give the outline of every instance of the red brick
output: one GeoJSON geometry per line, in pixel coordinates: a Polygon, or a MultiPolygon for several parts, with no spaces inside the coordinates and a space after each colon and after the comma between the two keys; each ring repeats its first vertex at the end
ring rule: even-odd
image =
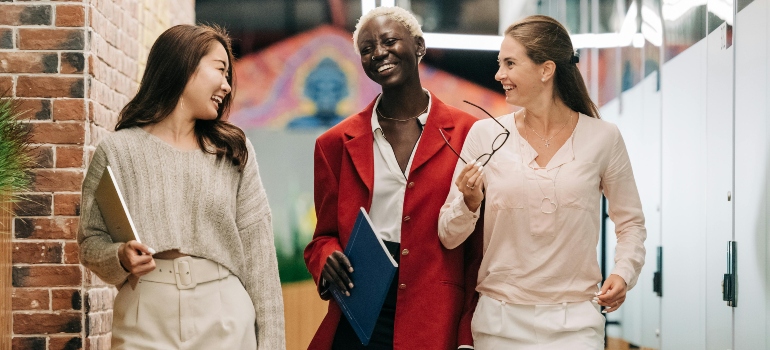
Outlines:
{"type": "Polygon", "coordinates": [[[63,310],[82,310],[82,301],[81,294],[79,289],[51,289],[51,300],[52,310],[56,311],[63,310]]]}
{"type": "Polygon", "coordinates": [[[49,289],[14,288],[12,294],[12,309],[16,311],[43,310],[49,310],[49,289]]]}
{"type": "Polygon", "coordinates": [[[55,217],[53,218],[14,218],[14,226],[15,238],[20,239],[59,239],[72,240],[76,239],[79,221],[79,218],[71,218],[55,217]]]}
{"type": "Polygon", "coordinates": [[[82,273],[79,265],[24,265],[22,266],[13,266],[12,277],[12,282],[14,287],[44,287],[67,286],[79,286],[81,283],[82,273]]]}
{"type": "Polygon", "coordinates": [[[75,242],[69,242],[64,244],[64,264],[80,264],[79,255],[79,245],[75,242]]]}
{"type": "Polygon", "coordinates": [[[52,212],[53,195],[49,194],[24,194],[18,198],[14,205],[15,205],[15,216],[50,216],[52,212]]]}
{"type": "Polygon", "coordinates": [[[50,52],[0,52],[0,73],[57,73],[59,62],[58,54],[50,52]]]}
{"type": "Polygon", "coordinates": [[[82,329],[82,312],[60,312],[55,313],[34,313],[30,314],[24,313],[13,313],[13,330],[14,334],[44,334],[67,333],[79,333],[82,329]]]}
{"type": "Polygon", "coordinates": [[[58,5],[56,8],[56,27],[77,27],[84,26],[85,18],[85,14],[84,7],[80,5],[58,5]]]}
{"type": "Polygon", "coordinates": [[[46,350],[46,337],[22,337],[14,336],[12,340],[12,350],[46,350]]]}
{"type": "Polygon", "coordinates": [[[13,30],[10,28],[0,28],[0,49],[10,49],[14,48],[13,41],[13,30]]]}
{"type": "Polygon", "coordinates": [[[92,313],[103,311],[107,311],[112,310],[114,305],[114,301],[117,291],[114,287],[110,286],[105,288],[94,288],[88,291],[85,298],[87,307],[86,308],[92,313]]]}
{"type": "Polygon", "coordinates": [[[74,144],[81,145],[84,143],[85,135],[85,124],[80,122],[63,122],[61,123],[55,122],[32,123],[31,143],[50,144],[74,144]]]}
{"type": "Polygon", "coordinates": [[[12,260],[14,264],[41,264],[62,263],[63,248],[62,243],[54,242],[37,243],[19,242],[13,242],[12,260]]]}
{"type": "Polygon", "coordinates": [[[13,77],[11,76],[0,76],[0,91],[4,93],[8,91],[10,95],[13,95],[13,77]]]}
{"type": "Polygon", "coordinates": [[[22,5],[0,4],[0,25],[16,26],[23,25],[50,25],[52,21],[51,6],[29,5],[22,5]]]}
{"type": "MultiPolygon", "coordinates": [[[[61,350],[82,349],[82,338],[75,336],[71,336],[59,337],[49,337],[49,350],[61,350]]],[[[108,347],[104,350],[109,349],[108,347]]]]}
{"type": "Polygon", "coordinates": [[[58,194],[54,194],[53,201],[53,205],[54,211],[53,215],[60,216],[80,216],[80,211],[81,197],[80,193],[68,194],[58,194]]]}
{"type": "Polygon", "coordinates": [[[55,163],[57,168],[84,168],[84,151],[82,146],[57,146],[56,149],[55,163]]]}
{"type": "Polygon", "coordinates": [[[81,187],[84,176],[84,171],[80,169],[76,170],[60,170],[38,169],[32,171],[33,179],[33,190],[36,192],[77,192],[81,191],[81,187]]]}
{"type": "Polygon", "coordinates": [[[57,97],[62,97],[83,98],[84,94],[84,78],[80,77],[44,76],[19,76],[17,80],[16,92],[16,96],[21,97],[42,97],[46,98],[57,97]]]}
{"type": "Polygon", "coordinates": [[[66,52],[61,54],[61,66],[60,73],[64,74],[83,73],[85,64],[85,60],[83,52],[66,52]]]}
{"type": "Polygon", "coordinates": [[[29,151],[30,156],[32,157],[34,162],[33,167],[36,168],[53,168],[54,164],[54,154],[52,146],[42,145],[32,146],[29,151]]]}
{"type": "Polygon", "coordinates": [[[101,335],[89,334],[88,338],[87,338],[85,346],[85,350],[104,350],[111,349],[111,334],[103,334],[101,335]]]}
{"type": "Polygon", "coordinates": [[[85,110],[85,100],[81,99],[57,99],[53,101],[53,119],[57,121],[74,120],[82,121],[86,119],[85,110]]]}
{"type": "Polygon", "coordinates": [[[52,120],[52,114],[51,101],[47,99],[19,99],[19,110],[24,112],[21,119],[36,120],[52,120]]]}
{"type": "Polygon", "coordinates": [[[18,47],[23,50],[84,50],[84,29],[32,29],[20,28],[18,37],[19,39],[18,47]]]}

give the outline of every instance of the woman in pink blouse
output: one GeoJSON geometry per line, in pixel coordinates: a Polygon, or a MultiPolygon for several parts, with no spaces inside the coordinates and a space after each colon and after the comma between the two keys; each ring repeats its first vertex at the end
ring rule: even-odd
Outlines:
{"type": "Polygon", "coordinates": [[[477,121],[468,135],[455,170],[455,182],[441,211],[438,236],[445,248],[454,249],[470,235],[484,203],[484,255],[478,276],[477,290],[481,295],[471,324],[476,349],[603,349],[605,319],[601,312],[616,311],[625,300],[626,292],[634,286],[644,262],[646,230],[640,201],[624,142],[616,126],[599,119],[597,107],[591,100],[576,64],[578,60],[566,29],[554,19],[544,16],[530,16],[508,27],[498,58],[499,69],[495,77],[503,86],[508,104],[524,107],[513,114],[477,121]],[[614,269],[603,284],[596,252],[600,229],[600,204],[602,193],[608,198],[610,217],[616,226],[617,244],[614,269]]]}

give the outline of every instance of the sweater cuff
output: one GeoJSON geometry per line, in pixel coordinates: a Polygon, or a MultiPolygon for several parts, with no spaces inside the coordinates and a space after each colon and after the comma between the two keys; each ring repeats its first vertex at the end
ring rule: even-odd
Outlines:
{"type": "Polygon", "coordinates": [[[108,270],[105,275],[110,280],[105,280],[105,282],[115,285],[118,285],[122,283],[128,278],[130,274],[122,265],[119,258],[118,252],[120,247],[124,243],[120,242],[117,242],[110,245],[108,251],[109,257],[106,261],[105,265],[108,270]]]}

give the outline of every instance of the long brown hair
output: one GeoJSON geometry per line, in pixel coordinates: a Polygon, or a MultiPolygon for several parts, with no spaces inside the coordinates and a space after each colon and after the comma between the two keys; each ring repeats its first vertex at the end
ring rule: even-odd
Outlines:
{"type": "Polygon", "coordinates": [[[229,60],[227,80],[233,89],[224,98],[215,120],[196,120],[194,130],[199,147],[205,152],[216,155],[218,159],[226,158],[241,171],[245,167],[248,157],[245,134],[241,129],[225,120],[228,114],[235,88],[233,82],[233,57],[230,39],[225,31],[217,26],[195,25],[178,25],[168,29],[160,35],[151,48],[144,73],[137,93],[120,112],[116,130],[157,123],[169,116],[177,104],[189,80],[196,70],[200,61],[212,48],[215,43],[219,43],[225,48],[229,60]]]}
{"type": "Polygon", "coordinates": [[[573,110],[592,117],[599,118],[598,108],[591,99],[582,76],[573,58],[574,51],[569,34],[564,26],[551,17],[540,15],[533,15],[515,23],[508,27],[505,34],[516,40],[526,48],[528,57],[536,64],[541,64],[549,60],[554,62],[556,66],[554,81],[554,94],[562,99],[565,104],[573,110]]]}

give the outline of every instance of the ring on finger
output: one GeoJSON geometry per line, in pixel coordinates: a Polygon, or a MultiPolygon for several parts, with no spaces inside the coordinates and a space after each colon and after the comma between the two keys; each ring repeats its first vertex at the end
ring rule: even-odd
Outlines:
{"type": "Polygon", "coordinates": [[[475,185],[473,186],[469,186],[471,185],[466,184],[466,187],[470,188],[471,190],[475,189],[475,185]]]}

